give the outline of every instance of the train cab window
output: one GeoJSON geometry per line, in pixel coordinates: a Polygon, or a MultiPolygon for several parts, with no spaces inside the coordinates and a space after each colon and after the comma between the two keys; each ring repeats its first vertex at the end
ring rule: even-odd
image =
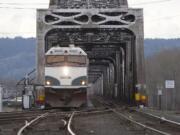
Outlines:
{"type": "Polygon", "coordinates": [[[84,56],[68,56],[67,58],[67,62],[74,63],[85,64],[86,62],[86,57],[84,56]]]}
{"type": "Polygon", "coordinates": [[[49,55],[47,56],[46,57],[46,66],[65,66],[63,65],[72,66],[84,66],[86,65],[86,61],[87,57],[85,56],[79,56],[71,55],[67,56],[63,55],[65,56],[59,55],[49,55]]]}
{"type": "Polygon", "coordinates": [[[65,57],[63,56],[53,55],[49,55],[48,57],[47,55],[46,62],[47,64],[51,64],[63,62],[65,61],[65,57]]]}

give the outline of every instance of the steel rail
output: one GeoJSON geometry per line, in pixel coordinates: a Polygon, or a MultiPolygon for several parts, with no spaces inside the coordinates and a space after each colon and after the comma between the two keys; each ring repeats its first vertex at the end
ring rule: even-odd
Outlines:
{"type": "Polygon", "coordinates": [[[44,113],[46,114],[43,114],[37,117],[29,122],[26,121],[25,125],[18,131],[17,135],[22,135],[22,134],[27,127],[28,127],[38,120],[42,118],[47,116],[48,114],[49,113],[44,113]]]}
{"type": "MultiPolygon", "coordinates": [[[[82,115],[91,114],[102,113],[112,111],[107,108],[97,108],[93,110],[89,110],[75,111],[75,114],[76,115],[82,115]]],[[[63,115],[61,116],[67,115],[65,116],[70,115],[74,112],[74,111],[69,111],[71,112],[49,112],[48,118],[49,117],[56,115],[54,114],[59,115],[63,115]]]]}
{"type": "MultiPolygon", "coordinates": [[[[41,115],[45,113],[49,113],[48,116],[50,117],[55,115],[56,114],[64,116],[65,115],[69,115],[74,112],[71,112],[73,111],[66,113],[68,112],[59,112],[59,110],[52,110],[54,111],[49,112],[51,111],[45,111],[44,113],[42,112],[37,111],[33,112],[34,111],[30,112],[23,112],[13,113],[9,113],[5,114],[7,113],[0,114],[0,123],[2,122],[6,122],[14,120],[23,120],[36,118],[39,115],[41,115]]],[[[81,115],[92,114],[101,113],[110,111],[109,109],[103,108],[97,108],[94,110],[88,110],[76,111],[76,115],[79,115],[83,114],[81,115]]]]}
{"type": "MultiPolygon", "coordinates": [[[[107,107],[108,108],[114,112],[116,114],[121,117],[122,117],[127,120],[131,122],[144,128],[154,132],[158,133],[162,135],[172,135],[169,133],[167,133],[156,129],[141,123],[129,118],[125,115],[117,111],[116,110],[116,109],[113,109],[108,106],[108,102],[103,101],[101,100],[102,101],[99,100],[101,103],[106,105],[107,107]]],[[[112,104],[117,108],[119,106],[116,104],[112,104]]]]}
{"type": "Polygon", "coordinates": [[[72,135],[77,135],[72,131],[71,127],[72,123],[72,120],[75,114],[75,113],[74,111],[71,115],[70,120],[69,118],[67,129],[68,127],[68,132],[72,135]]]}
{"type": "Polygon", "coordinates": [[[67,121],[63,119],[60,120],[64,123],[64,128],[67,124],[67,121]]]}
{"type": "Polygon", "coordinates": [[[157,119],[167,122],[171,124],[178,125],[176,126],[180,126],[180,123],[172,120],[166,119],[165,117],[161,117],[156,115],[154,115],[150,113],[145,112],[134,109],[132,109],[140,113],[145,114],[157,119]]]}
{"type": "Polygon", "coordinates": [[[43,112],[45,113],[41,112],[22,112],[24,113],[20,112],[22,113],[16,113],[12,114],[14,113],[11,113],[7,114],[9,113],[5,114],[6,113],[0,114],[0,122],[1,124],[5,122],[10,122],[15,120],[16,121],[21,121],[25,120],[29,119],[27,120],[33,119],[40,115],[42,115],[46,113],[50,113],[48,112],[43,112]]]}
{"type": "Polygon", "coordinates": [[[162,135],[172,135],[169,133],[167,133],[156,129],[148,126],[139,122],[135,121],[136,120],[131,119],[119,112],[114,109],[112,109],[113,112],[117,114],[117,115],[122,117],[131,122],[144,128],[154,132],[158,133],[162,135]]]}

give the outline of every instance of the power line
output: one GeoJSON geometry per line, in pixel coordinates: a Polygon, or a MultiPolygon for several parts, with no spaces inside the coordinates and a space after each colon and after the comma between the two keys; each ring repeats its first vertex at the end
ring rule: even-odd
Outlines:
{"type": "Polygon", "coordinates": [[[0,34],[8,34],[12,35],[25,34],[35,34],[37,32],[19,32],[15,33],[11,32],[0,32],[0,34]]]}
{"type": "Polygon", "coordinates": [[[180,16],[180,14],[176,14],[178,15],[168,16],[161,17],[150,19],[147,20],[149,21],[153,21],[166,20],[180,16]]]}
{"type": "Polygon", "coordinates": [[[0,5],[48,5],[50,3],[1,3],[0,1],[0,5]]]}
{"type": "MultiPolygon", "coordinates": [[[[35,10],[41,8],[42,9],[44,7],[39,7],[33,8],[29,7],[31,8],[26,7],[28,8],[22,7],[0,7],[0,9],[17,9],[30,10],[35,10]]],[[[45,6],[44,8],[46,8],[45,6]]]]}
{"type": "Polygon", "coordinates": [[[26,10],[24,9],[29,10],[34,10],[38,8],[24,8],[12,7],[0,7],[0,9],[21,9],[26,10]]]}
{"type": "Polygon", "coordinates": [[[168,2],[173,0],[158,0],[160,1],[155,1],[145,2],[134,4],[131,5],[146,5],[150,4],[163,3],[168,2]]]}
{"type": "Polygon", "coordinates": [[[0,8],[3,9],[24,9],[31,10],[35,10],[39,8],[47,8],[43,6],[47,6],[50,4],[48,3],[1,3],[0,1],[0,8]],[[28,7],[30,6],[42,6],[40,7],[28,7]],[[22,7],[22,6],[26,6],[27,7],[22,7]]]}

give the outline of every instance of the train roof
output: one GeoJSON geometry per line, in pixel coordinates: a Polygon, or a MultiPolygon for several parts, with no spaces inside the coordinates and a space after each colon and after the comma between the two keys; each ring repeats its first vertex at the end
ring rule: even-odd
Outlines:
{"type": "Polygon", "coordinates": [[[79,47],[54,47],[50,48],[47,52],[46,55],[88,55],[79,47]]]}

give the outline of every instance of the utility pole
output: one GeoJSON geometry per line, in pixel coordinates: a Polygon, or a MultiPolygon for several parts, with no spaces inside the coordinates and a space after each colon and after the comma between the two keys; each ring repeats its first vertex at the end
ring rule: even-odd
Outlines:
{"type": "Polygon", "coordinates": [[[157,95],[158,93],[158,102],[159,110],[163,109],[162,108],[162,101],[161,103],[162,99],[162,89],[163,89],[162,85],[158,85],[160,86],[157,86],[158,91],[157,95]]]}
{"type": "MultiPolygon", "coordinates": [[[[169,107],[168,107],[168,96],[171,96],[170,93],[173,93],[173,91],[175,89],[175,80],[165,80],[165,90],[166,90],[166,110],[168,110],[169,107]],[[169,92],[169,95],[168,92],[169,92]],[[171,91],[170,91],[171,90],[171,91]],[[169,91],[170,91],[170,92],[169,91]]],[[[173,94],[172,94],[172,97],[173,97],[173,94]]],[[[173,103],[171,103],[173,105],[173,103]]],[[[172,100],[171,101],[172,102],[172,100]]],[[[170,101],[169,102],[170,102],[170,101]]],[[[171,108],[172,109],[172,108],[171,108]]]]}
{"type": "Polygon", "coordinates": [[[1,85],[0,86],[0,112],[2,112],[2,107],[3,103],[2,99],[3,93],[3,89],[1,85]]]}
{"type": "Polygon", "coordinates": [[[174,85],[174,89],[172,93],[172,101],[173,105],[172,108],[174,110],[176,110],[176,71],[174,69],[173,73],[174,85]]]}

